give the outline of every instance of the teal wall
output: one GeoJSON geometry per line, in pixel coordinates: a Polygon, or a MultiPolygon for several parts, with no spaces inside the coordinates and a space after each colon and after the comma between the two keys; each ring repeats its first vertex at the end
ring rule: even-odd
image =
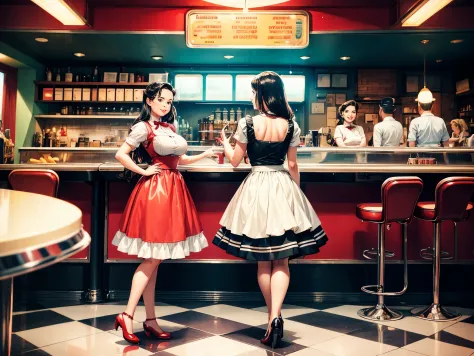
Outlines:
{"type": "Polygon", "coordinates": [[[34,101],[34,97],[35,89],[33,81],[37,79],[37,75],[45,70],[44,66],[32,58],[25,55],[21,52],[0,41],[0,52],[18,61],[17,95],[16,116],[15,139],[15,163],[19,163],[19,158],[18,147],[31,146],[32,138],[35,131],[36,121],[34,115],[43,113],[43,108],[37,105],[34,101]]]}

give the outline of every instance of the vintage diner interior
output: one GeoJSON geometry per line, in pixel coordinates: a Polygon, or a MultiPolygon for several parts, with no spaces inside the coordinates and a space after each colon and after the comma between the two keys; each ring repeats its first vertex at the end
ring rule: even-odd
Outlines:
{"type": "Polygon", "coordinates": [[[435,356],[474,355],[474,64],[474,1],[465,0],[1,0],[0,5],[0,255],[1,355],[156,355],[435,356]],[[284,91],[282,102],[292,108],[283,140],[263,139],[258,125],[284,119],[268,110],[272,100],[259,107],[258,97],[271,95],[258,85],[262,72],[269,72],[284,91]],[[301,232],[285,219],[297,210],[298,198],[312,224],[312,250],[283,254],[301,232]],[[285,242],[272,245],[276,234],[254,237],[238,233],[245,216],[259,225],[275,214],[272,224],[290,226],[284,229],[285,242]],[[276,154],[284,142],[283,163],[257,163],[256,148],[269,143],[267,161],[276,154]],[[269,176],[287,178],[296,200],[280,192],[275,178],[260,186],[255,177],[269,176]],[[167,101],[177,112],[171,126],[168,113],[157,116],[154,105],[167,101]],[[129,231],[151,231],[161,242],[141,239],[129,231]],[[141,273],[152,281],[136,295],[141,273]],[[150,161],[132,161],[140,150],[150,153],[150,161]],[[153,179],[146,176],[155,164],[159,167],[153,179]],[[173,239],[184,230],[187,241],[173,239]],[[147,263],[154,265],[152,278],[147,273],[147,263]],[[148,123],[139,122],[148,107],[148,123]],[[262,276],[269,265],[268,287],[262,276]],[[143,138],[135,142],[140,124],[143,138]],[[264,193],[272,203],[258,201],[264,193]],[[147,250],[146,243],[163,251],[147,250]],[[244,245],[249,238],[256,246],[244,245]]]}

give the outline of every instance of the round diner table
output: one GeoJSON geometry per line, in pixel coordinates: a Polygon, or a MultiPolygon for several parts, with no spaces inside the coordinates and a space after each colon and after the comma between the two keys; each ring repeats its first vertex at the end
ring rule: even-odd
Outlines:
{"type": "Polygon", "coordinates": [[[80,251],[88,246],[90,242],[90,236],[82,228],[82,214],[79,208],[67,202],[54,198],[42,195],[10,190],[0,189],[0,312],[1,318],[0,333],[0,355],[10,355],[11,347],[13,288],[13,278],[54,264],[80,251]]]}

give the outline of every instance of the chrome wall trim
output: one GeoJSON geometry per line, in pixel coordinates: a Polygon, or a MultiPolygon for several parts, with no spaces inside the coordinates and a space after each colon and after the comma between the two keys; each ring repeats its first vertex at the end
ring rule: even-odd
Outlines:
{"type": "MultiPolygon", "coordinates": [[[[290,261],[290,264],[317,264],[332,265],[372,264],[376,264],[376,261],[358,260],[315,260],[297,259],[290,261]]],[[[185,260],[166,260],[162,263],[179,264],[195,263],[198,264],[256,264],[256,261],[238,260],[209,259],[203,260],[183,259],[185,260]]],[[[444,260],[440,263],[448,265],[474,265],[474,260],[444,260]]],[[[109,264],[120,263],[126,264],[137,263],[141,263],[142,259],[124,260],[108,259],[104,261],[109,264]]],[[[426,265],[431,264],[431,261],[408,260],[408,265],[426,265]]],[[[386,264],[403,265],[403,261],[397,260],[395,261],[386,261],[386,264]]]]}

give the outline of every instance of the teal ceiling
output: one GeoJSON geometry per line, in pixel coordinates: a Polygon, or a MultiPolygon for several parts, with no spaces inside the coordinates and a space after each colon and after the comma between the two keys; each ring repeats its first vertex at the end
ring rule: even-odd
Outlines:
{"type": "Polygon", "coordinates": [[[394,31],[382,33],[353,33],[311,34],[310,45],[305,49],[278,50],[274,49],[191,49],[186,46],[184,34],[111,34],[14,32],[2,31],[0,35],[0,41],[4,42],[48,66],[55,64],[72,65],[89,65],[100,64],[156,66],[210,65],[214,66],[231,65],[286,65],[324,67],[402,67],[421,66],[424,51],[426,51],[428,63],[435,63],[435,59],[442,59],[443,63],[438,65],[445,67],[470,62],[474,54],[474,32],[431,32],[425,33],[394,31]],[[37,43],[34,37],[45,37],[49,39],[49,43],[37,43]],[[159,62],[151,59],[151,55],[161,55],[165,58],[159,62]],[[75,58],[73,52],[84,52],[87,57],[75,58]],[[463,39],[464,42],[456,45],[449,43],[453,39],[463,39]],[[351,61],[340,61],[340,56],[351,56],[351,61]],[[429,39],[430,43],[424,46],[419,42],[423,39],[429,39]],[[228,60],[224,59],[223,55],[234,55],[234,59],[228,60]],[[303,61],[299,57],[304,55],[311,56],[309,60],[303,61]]]}

